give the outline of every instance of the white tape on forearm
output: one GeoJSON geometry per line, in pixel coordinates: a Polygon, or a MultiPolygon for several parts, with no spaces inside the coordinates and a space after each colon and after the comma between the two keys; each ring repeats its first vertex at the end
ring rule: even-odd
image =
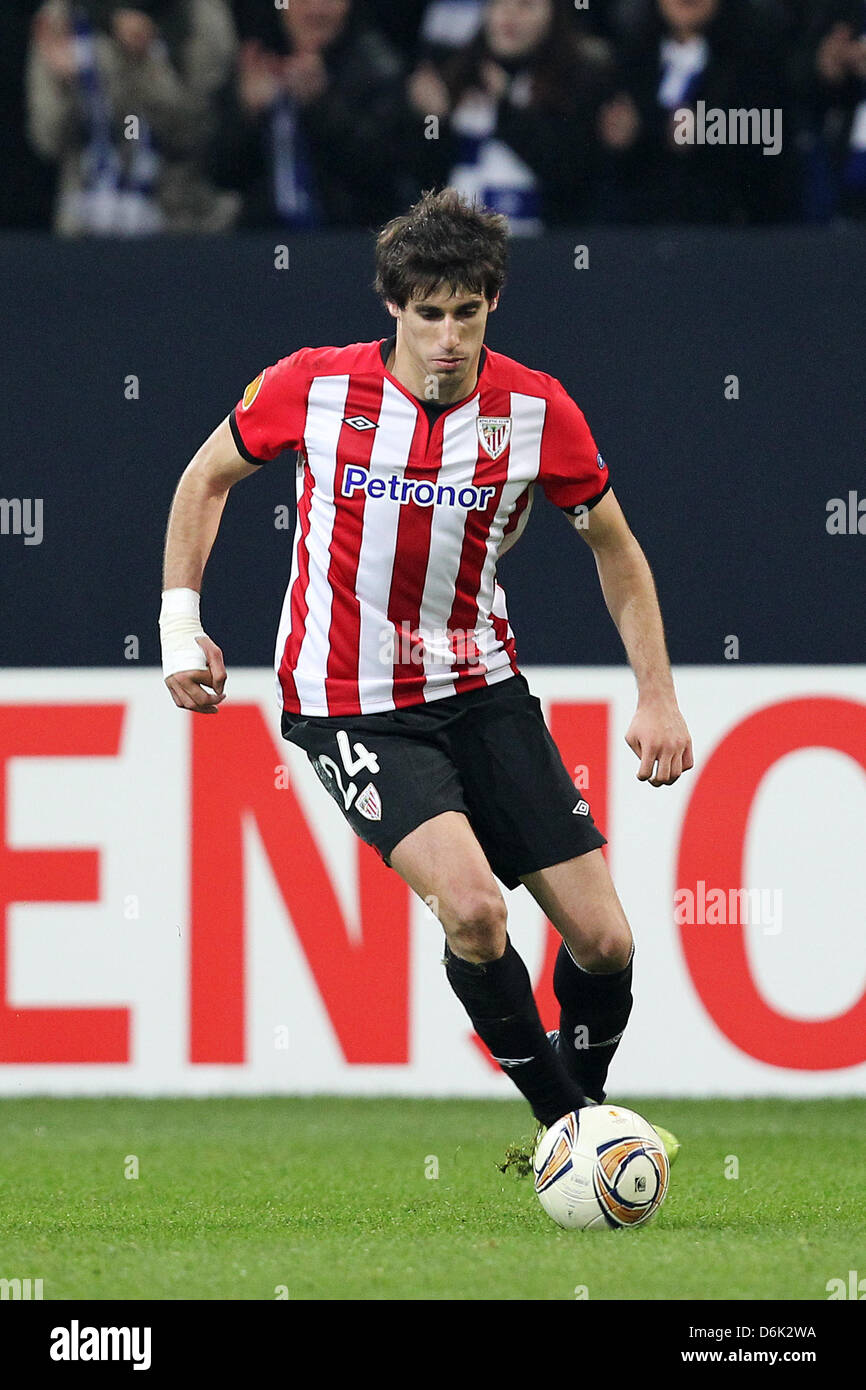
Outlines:
{"type": "Polygon", "coordinates": [[[200,597],[196,590],[177,588],[163,591],[159,622],[162,650],[162,664],[164,678],[183,671],[207,669],[207,658],[195,639],[205,635],[199,616],[200,597]]]}

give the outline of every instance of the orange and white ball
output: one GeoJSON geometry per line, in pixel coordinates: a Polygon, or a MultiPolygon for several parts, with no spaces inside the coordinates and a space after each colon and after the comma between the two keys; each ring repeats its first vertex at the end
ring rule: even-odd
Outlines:
{"type": "Polygon", "coordinates": [[[569,1113],[550,1127],[540,1141],[533,1160],[535,1189],[543,1208],[558,1225],[567,1228],[596,1229],[630,1227],[646,1223],[662,1205],[668,1189],[670,1165],[662,1143],[652,1126],[640,1115],[623,1107],[604,1104],[569,1113]]]}

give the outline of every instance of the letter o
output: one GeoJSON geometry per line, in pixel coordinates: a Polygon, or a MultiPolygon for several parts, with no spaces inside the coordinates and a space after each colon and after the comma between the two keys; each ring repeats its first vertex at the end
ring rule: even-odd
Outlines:
{"type": "MultiPolygon", "coordinates": [[[[816,697],[783,701],[754,713],[731,730],[712,753],[693,790],[682,827],[676,885],[693,887],[700,879],[725,889],[741,886],[748,818],[759,784],[769,770],[784,755],[802,748],[821,747],[834,749],[859,762],[866,772],[866,705],[845,699],[816,697]]],[[[698,930],[679,927],[686,964],[702,1003],[723,1034],[740,1049],[760,1061],[784,1068],[822,1072],[856,1066],[866,1061],[866,989],[848,1011],[830,1018],[807,1021],[778,1012],[761,994],[750,969],[742,924],[704,925],[698,930]]]]}
{"type": "Polygon", "coordinates": [[[420,505],[428,505],[432,502],[434,495],[434,488],[432,484],[428,482],[416,482],[413,495],[414,501],[420,505]],[[422,496],[422,490],[425,495],[422,496]]]}
{"type": "Polygon", "coordinates": [[[473,486],[468,486],[460,490],[458,497],[459,506],[468,508],[472,507],[477,503],[478,497],[478,490],[473,486]]]}

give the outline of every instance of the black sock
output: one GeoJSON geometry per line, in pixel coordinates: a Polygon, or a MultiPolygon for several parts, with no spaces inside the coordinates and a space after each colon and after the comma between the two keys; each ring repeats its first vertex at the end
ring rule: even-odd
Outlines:
{"type": "Polygon", "coordinates": [[[589,972],[577,965],[563,940],[559,949],[554,971],[554,991],[561,1007],[560,1024],[560,1052],[567,1069],[589,1097],[600,1102],[605,1098],[604,1088],[610,1064],[628,1020],[632,1006],[632,955],[624,968],[614,973],[589,972]]]}
{"type": "Polygon", "coordinates": [[[472,963],[454,955],[446,943],[445,952],[446,971],[450,985],[468,1013],[474,1029],[499,1064],[529,1102],[537,1119],[547,1127],[566,1113],[584,1106],[586,1098],[578,1082],[570,1076],[558,1054],[551,1046],[538,1014],[528,973],[521,958],[508,940],[502,958],[481,964],[472,963]]]}

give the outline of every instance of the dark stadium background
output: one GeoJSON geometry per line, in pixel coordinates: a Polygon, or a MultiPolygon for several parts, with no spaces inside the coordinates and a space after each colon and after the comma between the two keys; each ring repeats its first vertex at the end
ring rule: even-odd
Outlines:
{"type": "MultiPolygon", "coordinates": [[[[857,488],[866,497],[863,412],[866,233],[860,228],[571,230],[514,243],[509,284],[489,329],[489,346],[558,376],[580,404],[610,465],[614,487],[655,571],[674,663],[722,663],[726,635],[737,635],[741,663],[860,663],[863,658],[862,613],[865,535],[827,535],[827,503],[857,488]],[[574,247],[588,246],[589,268],[574,269],[574,247]],[[725,378],[738,376],[739,400],[725,399],[725,378]]],[[[157,663],[161,548],[172,491],[187,461],[262,366],[303,345],[336,344],[388,335],[392,324],[372,292],[372,240],[365,232],[292,236],[288,269],[273,268],[278,235],[74,242],[9,233],[0,242],[0,292],[4,329],[3,497],[43,498],[45,538],[39,546],[3,537],[1,661],[8,666],[108,666],[124,664],[124,638],[138,636],[141,664],[157,663]],[[125,399],[125,379],[139,379],[139,400],[125,399]]],[[[202,613],[231,666],[268,664],[290,561],[291,530],[274,528],[274,507],[294,502],[293,455],[287,454],[232,492],[205,580],[202,613]]],[[[619,640],[603,605],[590,552],[540,496],[524,538],[500,566],[523,664],[624,662],[619,640]]]]}

